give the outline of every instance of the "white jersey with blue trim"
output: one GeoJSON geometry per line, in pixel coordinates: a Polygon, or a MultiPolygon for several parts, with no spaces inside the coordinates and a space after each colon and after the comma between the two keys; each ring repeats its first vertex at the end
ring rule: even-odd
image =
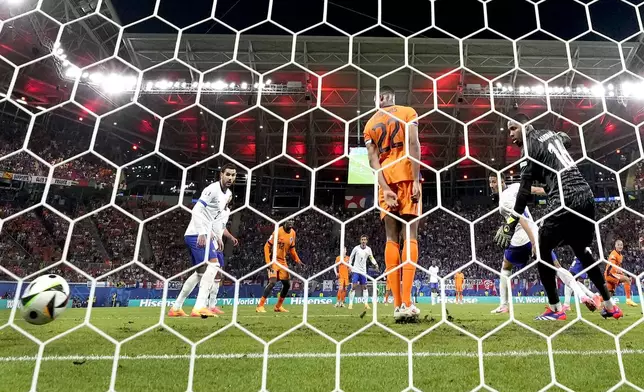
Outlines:
{"type": "Polygon", "coordinates": [[[430,266],[428,269],[430,276],[430,280],[429,278],[430,283],[439,283],[439,279],[438,276],[439,270],[438,266],[430,266]]]}
{"type": "MultiPolygon", "coordinates": [[[[225,229],[226,229],[230,214],[230,210],[227,206],[220,214],[219,217],[215,219],[213,226],[213,231],[215,238],[220,238],[223,242],[223,237],[225,229]]],[[[221,251],[222,249],[216,249],[221,251]]]]}
{"type": "MultiPolygon", "coordinates": [[[[211,231],[216,233],[216,224],[222,217],[232,196],[232,192],[228,189],[224,192],[221,187],[221,182],[218,181],[207,186],[203,191],[200,197],[192,210],[191,220],[186,230],[185,235],[208,235],[211,231]]],[[[223,229],[221,231],[223,235],[223,229]]]]}
{"type": "MultiPolygon", "coordinates": [[[[502,192],[499,199],[499,205],[502,207],[501,214],[506,220],[514,209],[520,187],[519,182],[508,186],[502,192]]],[[[522,246],[530,242],[528,235],[520,224],[517,224],[514,235],[512,237],[511,242],[511,246],[522,246]]],[[[536,236],[538,232],[538,227],[533,221],[530,212],[526,206],[523,216],[530,219],[529,224],[533,234],[536,236]]]]}
{"type": "Polygon", "coordinates": [[[373,254],[371,249],[368,245],[363,249],[361,245],[356,245],[351,252],[349,264],[351,265],[351,271],[353,272],[360,273],[366,275],[367,273],[367,259],[372,258],[373,254]]]}

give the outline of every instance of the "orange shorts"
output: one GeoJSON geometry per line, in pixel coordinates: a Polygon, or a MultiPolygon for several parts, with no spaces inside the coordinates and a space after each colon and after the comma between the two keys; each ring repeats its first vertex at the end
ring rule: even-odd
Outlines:
{"type": "Polygon", "coordinates": [[[340,288],[345,288],[349,286],[349,278],[347,277],[339,277],[338,279],[338,283],[340,288]]]}
{"type": "Polygon", "coordinates": [[[463,292],[463,286],[461,285],[456,285],[455,287],[455,291],[458,292],[463,292]]]}
{"type": "Polygon", "coordinates": [[[270,267],[268,270],[268,275],[269,279],[274,278],[278,280],[290,280],[290,275],[288,271],[284,270],[279,267],[279,262],[278,264],[274,264],[271,269],[270,267]]]}
{"type": "MultiPolygon", "coordinates": [[[[385,202],[382,189],[379,189],[379,204],[382,209],[400,216],[420,216],[422,213],[422,203],[420,200],[417,202],[412,202],[411,198],[413,186],[413,181],[403,181],[389,185],[392,191],[397,194],[398,200],[398,206],[394,209],[389,208],[385,202]]],[[[386,215],[385,211],[381,211],[381,219],[383,219],[386,215]]]]}
{"type": "Polygon", "coordinates": [[[619,284],[620,284],[620,280],[617,278],[610,276],[605,276],[606,284],[609,291],[615,291],[619,284]]]}

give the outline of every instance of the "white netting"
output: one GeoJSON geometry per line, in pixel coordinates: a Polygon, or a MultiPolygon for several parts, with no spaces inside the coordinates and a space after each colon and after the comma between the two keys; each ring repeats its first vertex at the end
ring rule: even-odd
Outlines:
{"type": "MultiPolygon", "coordinates": [[[[474,356],[479,363],[475,389],[495,390],[486,375],[484,341],[513,323],[546,341],[550,376],[542,390],[557,387],[568,390],[556,370],[553,340],[576,324],[585,324],[613,339],[620,380],[610,389],[641,388],[628,381],[619,339],[640,324],[641,311],[631,312],[633,323],[619,331],[583,318],[576,302],[576,318],[562,328],[542,330],[517,316],[512,294],[509,317],[490,330],[453,321],[446,304],[456,270],[469,273],[477,290],[492,290],[502,253],[489,244],[499,218],[498,209],[478,204],[488,192],[488,172],[516,181],[521,155],[507,146],[506,122],[517,112],[529,112],[534,126],[563,130],[573,137],[572,156],[595,188],[601,191],[594,251],[602,267],[613,240],[626,237],[632,251],[636,296],[641,297],[641,243],[637,231],[643,211],[640,200],[643,181],[640,101],[644,95],[641,50],[642,21],[639,6],[627,0],[609,2],[634,27],[606,28],[606,1],[482,1],[467,5],[476,10],[460,24],[446,21],[446,2],[427,1],[425,22],[388,21],[392,5],[379,0],[370,14],[326,0],[319,6],[320,21],[304,26],[281,15],[287,2],[268,1],[265,9],[254,4],[247,23],[226,22],[225,16],[237,5],[218,3],[196,6],[194,14],[210,16],[176,25],[158,0],[123,24],[111,1],[0,0],[0,92],[3,98],[0,153],[2,261],[0,272],[18,285],[11,297],[15,305],[27,282],[48,270],[61,274],[70,281],[91,281],[82,322],[65,332],[44,338],[21,325],[14,305],[1,330],[15,329],[38,345],[31,390],[39,389],[38,378],[47,345],[86,326],[115,345],[109,388],[116,391],[123,345],[162,327],[190,347],[187,391],[193,391],[198,346],[235,328],[262,345],[261,390],[268,390],[270,347],[304,326],[335,346],[334,390],[342,390],[342,348],[374,325],[406,343],[405,352],[358,353],[354,356],[407,356],[407,390],[420,390],[414,363],[420,357],[441,356],[440,352],[417,352],[413,345],[446,326],[476,341],[474,356]],[[358,329],[340,338],[311,320],[309,294],[329,278],[335,257],[345,247],[351,248],[363,232],[376,233],[371,245],[382,261],[384,228],[378,227],[377,190],[359,181],[349,187],[351,175],[373,176],[361,160],[351,174],[350,160],[359,160],[352,149],[363,145],[362,128],[377,108],[372,104],[373,95],[384,85],[395,87],[399,102],[418,111],[425,212],[419,233],[419,274],[427,276],[430,261],[441,262],[440,314],[432,325],[409,330],[389,322],[390,310],[377,306],[358,329]],[[187,336],[166,318],[168,293],[195,268],[186,270],[179,243],[189,219],[191,196],[211,180],[225,161],[238,166],[233,222],[250,245],[232,256],[233,267],[223,275],[234,285],[231,320],[217,329],[187,336]],[[288,217],[295,218],[299,241],[311,243],[304,259],[312,265],[289,269],[302,294],[302,318],[273,337],[261,337],[240,310],[239,298],[248,298],[247,282],[266,273],[261,247],[266,239],[288,217]],[[93,298],[100,287],[128,280],[140,284],[159,281],[160,318],[130,335],[110,335],[92,323],[93,298]],[[558,9],[581,12],[563,38],[552,32],[558,9]],[[35,246],[32,235],[47,240],[35,246]],[[521,15],[503,14],[504,6],[521,15]],[[127,189],[142,190],[142,198],[127,189]],[[213,28],[219,36],[206,36],[213,28]]],[[[380,302],[376,289],[386,276],[369,277],[372,302],[380,302]]],[[[534,281],[534,268],[512,274],[512,281],[534,281]]],[[[536,206],[533,214],[540,221],[553,214],[536,206]]],[[[294,359],[302,353],[293,346],[294,359]]]]}

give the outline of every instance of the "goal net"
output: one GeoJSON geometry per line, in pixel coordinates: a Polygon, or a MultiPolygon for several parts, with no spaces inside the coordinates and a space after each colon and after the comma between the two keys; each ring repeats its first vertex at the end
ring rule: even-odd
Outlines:
{"type": "MultiPolygon", "coordinates": [[[[644,95],[641,4],[625,0],[508,0],[399,2],[384,0],[366,2],[266,0],[164,1],[68,0],[0,0],[0,347],[0,390],[86,391],[308,390],[643,390],[641,274],[644,270],[642,122],[644,95]],[[547,322],[534,319],[549,302],[539,275],[540,251],[516,265],[494,239],[511,207],[499,202],[529,164],[555,176],[554,183],[535,182],[528,203],[528,224],[540,224],[563,212],[580,216],[566,204],[566,171],[575,165],[595,194],[594,237],[590,250],[625,316],[618,321],[588,311],[560,280],[557,286],[567,319],[547,322]],[[68,309],[48,325],[35,326],[22,319],[20,298],[31,281],[45,274],[61,275],[71,285],[68,309]],[[187,239],[199,210],[209,208],[210,184],[223,187],[231,164],[236,175],[230,185],[230,217],[209,233],[202,259],[192,262],[187,239]],[[540,158],[521,151],[530,128],[564,133],[571,143],[548,150],[564,169],[551,168],[540,158]],[[395,321],[396,297],[400,291],[421,313],[408,322],[395,321]],[[214,281],[203,279],[206,261],[220,244],[221,264],[214,281]],[[398,207],[387,207],[381,180],[397,192],[398,207]],[[207,286],[207,314],[196,308],[207,286]],[[508,306],[500,312],[504,283],[508,306]],[[181,291],[196,286],[183,299],[181,291]]],[[[568,270],[576,259],[570,247],[554,248],[561,269],[568,270]]],[[[585,291],[597,293],[584,268],[570,270],[585,291]]]]}

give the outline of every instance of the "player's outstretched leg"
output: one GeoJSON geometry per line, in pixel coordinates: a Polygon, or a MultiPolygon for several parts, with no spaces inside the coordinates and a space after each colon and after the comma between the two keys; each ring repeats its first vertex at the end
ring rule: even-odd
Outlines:
{"type": "Polygon", "coordinates": [[[182,288],[176,300],[173,305],[170,309],[168,313],[168,317],[184,317],[188,315],[183,311],[182,307],[186,299],[198,284],[202,276],[202,275],[195,271],[194,273],[189,276],[183,284],[182,288]]]}
{"type": "MultiPolygon", "coordinates": [[[[403,259],[407,261],[407,251],[409,247],[409,259],[411,263],[405,264],[402,269],[402,291],[401,295],[404,308],[401,306],[400,311],[410,317],[419,317],[420,311],[412,301],[412,292],[419,252],[417,239],[418,221],[414,222],[409,224],[410,232],[409,238],[406,238],[406,231],[403,230],[404,239],[403,254],[403,259]]],[[[407,221],[415,218],[415,216],[404,216],[407,221]]]]}
{"type": "Polygon", "coordinates": [[[556,242],[552,238],[546,230],[546,233],[539,232],[539,247],[540,255],[545,263],[539,262],[537,265],[539,276],[547,296],[549,304],[545,312],[534,319],[537,320],[544,320],[553,321],[566,320],[566,313],[562,311],[562,306],[560,302],[556,279],[557,271],[553,268],[555,265],[555,259],[552,251],[556,242]]]}
{"type": "MultiPolygon", "coordinates": [[[[602,298],[604,307],[601,313],[602,317],[607,318],[611,317],[617,319],[623,317],[623,313],[617,305],[614,305],[611,299],[611,295],[607,287],[602,273],[599,266],[596,265],[587,271],[587,274],[592,283],[594,284],[602,298]]],[[[571,247],[575,254],[585,268],[586,268],[595,263],[589,248],[577,244],[571,247]]]]}
{"type": "Polygon", "coordinates": [[[267,300],[270,296],[274,287],[276,284],[276,278],[275,276],[271,276],[270,278],[269,276],[269,282],[266,286],[264,290],[263,295],[260,300],[259,304],[256,308],[256,312],[259,313],[266,313],[265,306],[265,304],[267,300]]]}
{"type": "MultiPolygon", "coordinates": [[[[558,265],[557,271],[557,275],[561,281],[565,284],[565,293],[569,289],[574,292],[577,299],[583,304],[593,313],[596,309],[596,305],[593,299],[585,294],[585,291],[582,289],[580,283],[576,281],[571,273],[558,265]]],[[[570,299],[570,296],[564,298],[565,300],[562,309],[564,312],[570,309],[569,303],[570,299]]]]}
{"type": "Polygon", "coordinates": [[[191,317],[216,317],[216,314],[212,313],[207,307],[207,300],[212,288],[216,276],[218,272],[218,263],[216,258],[207,263],[206,269],[199,283],[199,289],[195,305],[191,313],[191,317]]]}
{"type": "Polygon", "coordinates": [[[626,304],[629,306],[635,307],[638,305],[632,300],[631,287],[631,281],[630,277],[626,276],[621,276],[623,277],[619,280],[623,285],[625,293],[626,299],[626,304]]]}
{"type": "Polygon", "coordinates": [[[290,288],[290,279],[282,279],[281,282],[282,283],[282,287],[278,301],[274,309],[275,312],[280,312],[284,313],[289,312],[288,310],[283,307],[283,302],[287,295],[290,288]]]}
{"type": "Polygon", "coordinates": [[[368,310],[371,309],[368,302],[369,297],[368,294],[368,288],[366,284],[366,283],[362,285],[362,295],[364,302],[364,308],[368,310]]]}
{"type": "Polygon", "coordinates": [[[508,291],[509,287],[508,283],[509,281],[509,277],[511,274],[512,264],[508,261],[504,259],[503,267],[501,273],[499,284],[499,288],[500,302],[499,306],[495,309],[490,312],[496,314],[507,313],[509,310],[509,299],[508,301],[509,293],[508,291]]]}
{"type": "Polygon", "coordinates": [[[355,287],[353,284],[349,293],[349,299],[348,308],[349,310],[353,309],[353,304],[355,296],[355,287]]]}

